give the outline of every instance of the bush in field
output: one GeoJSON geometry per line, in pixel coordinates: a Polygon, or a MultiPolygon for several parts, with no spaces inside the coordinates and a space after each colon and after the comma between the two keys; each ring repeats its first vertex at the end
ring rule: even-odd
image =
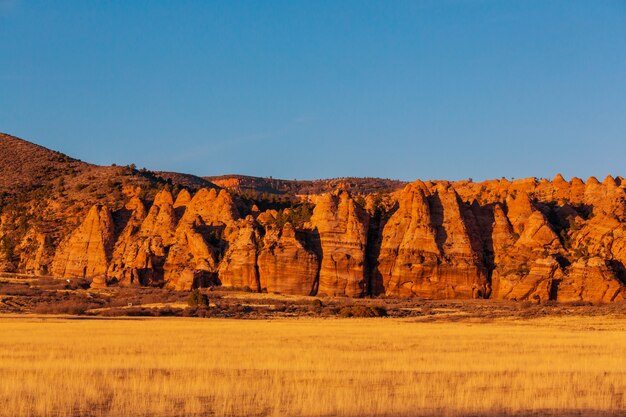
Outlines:
{"type": "Polygon", "coordinates": [[[209,300],[206,294],[201,293],[198,289],[194,289],[190,294],[187,301],[189,306],[209,307],[209,300]]]}
{"type": "Polygon", "coordinates": [[[342,317],[368,318],[371,317],[382,317],[387,315],[387,312],[383,307],[373,306],[353,305],[349,305],[341,308],[339,312],[339,316],[342,317]]]}

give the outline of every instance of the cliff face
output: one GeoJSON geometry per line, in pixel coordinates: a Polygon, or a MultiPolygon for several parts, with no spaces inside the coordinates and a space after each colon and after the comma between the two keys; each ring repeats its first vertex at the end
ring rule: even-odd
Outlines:
{"type": "Polygon", "coordinates": [[[131,211],[131,216],[116,243],[112,260],[109,270],[109,276],[116,279],[123,285],[147,285],[160,282],[163,276],[163,265],[167,254],[166,249],[173,241],[176,222],[176,217],[172,205],[172,195],[166,191],[162,191],[156,196],[150,209],[147,214],[143,203],[137,198],[131,199],[131,204],[127,204],[126,208],[131,211]]]}
{"type": "Polygon", "coordinates": [[[56,252],[52,265],[52,273],[59,277],[92,277],[105,274],[111,259],[114,241],[114,225],[110,210],[106,207],[100,206],[93,206],[82,223],[67,239],[62,242],[56,252]]]}
{"type": "Polygon", "coordinates": [[[325,194],[318,200],[311,219],[312,227],[319,236],[321,255],[321,262],[318,293],[334,296],[360,297],[367,293],[366,252],[368,223],[369,219],[364,209],[356,204],[347,192],[341,192],[337,194],[325,194]]]}
{"type": "Polygon", "coordinates": [[[257,263],[259,235],[253,218],[250,216],[245,219],[238,222],[234,227],[238,230],[235,234],[224,257],[219,266],[219,277],[221,284],[225,286],[250,289],[256,291],[260,291],[259,273],[257,263]]]}
{"type": "MultiPolygon", "coordinates": [[[[567,181],[558,175],[553,181],[530,179],[511,181],[505,179],[482,182],[415,181],[396,193],[361,195],[340,191],[310,197],[286,210],[281,201],[270,204],[264,200],[245,200],[224,190],[208,189],[172,193],[164,189],[151,199],[138,199],[139,191],[128,195],[123,206],[94,205],[74,230],[64,237],[49,256],[50,236],[40,230],[28,230],[10,251],[0,252],[0,266],[10,265],[15,251],[21,251],[24,269],[34,273],[49,272],[56,277],[92,277],[95,285],[163,285],[182,290],[198,286],[219,285],[285,294],[359,297],[369,295],[436,298],[487,298],[540,301],[548,300],[609,302],[626,298],[626,190],[621,177],[567,181]],[[299,210],[307,203],[313,211],[299,210]]],[[[0,216],[0,234],[13,220],[0,216]]]]}
{"type": "Polygon", "coordinates": [[[468,218],[471,214],[466,212],[456,193],[451,186],[439,185],[432,194],[423,183],[419,182],[407,186],[398,198],[398,207],[384,227],[378,260],[378,267],[375,272],[380,278],[386,294],[391,295],[448,298],[475,298],[488,296],[487,271],[483,264],[479,237],[473,230],[475,221],[468,218]]]}
{"type": "Polygon", "coordinates": [[[317,254],[308,248],[297,238],[295,228],[288,222],[281,228],[269,228],[264,239],[263,246],[258,258],[258,264],[260,275],[260,283],[261,289],[271,293],[278,293],[296,295],[312,295],[317,293],[320,261],[317,254]]]}

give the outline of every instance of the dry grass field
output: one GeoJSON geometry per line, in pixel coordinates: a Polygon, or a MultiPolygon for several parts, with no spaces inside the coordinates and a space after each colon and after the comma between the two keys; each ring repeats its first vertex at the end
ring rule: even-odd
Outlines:
{"type": "Polygon", "coordinates": [[[332,416],[505,415],[624,415],[626,403],[626,320],[603,317],[562,317],[484,322],[417,322],[406,319],[300,319],[263,321],[168,318],[117,319],[81,319],[25,316],[0,318],[0,416],[332,416]]]}

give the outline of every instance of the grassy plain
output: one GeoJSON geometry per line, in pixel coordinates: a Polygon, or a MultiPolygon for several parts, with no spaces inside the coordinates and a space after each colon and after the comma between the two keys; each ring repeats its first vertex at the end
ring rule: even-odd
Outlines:
{"type": "Polygon", "coordinates": [[[533,415],[624,415],[626,404],[626,321],[618,318],[596,317],[553,317],[518,320],[439,322],[418,322],[408,319],[327,319],[229,320],[170,318],[117,319],[81,319],[26,316],[12,318],[0,317],[0,416],[304,416],[533,415]]]}

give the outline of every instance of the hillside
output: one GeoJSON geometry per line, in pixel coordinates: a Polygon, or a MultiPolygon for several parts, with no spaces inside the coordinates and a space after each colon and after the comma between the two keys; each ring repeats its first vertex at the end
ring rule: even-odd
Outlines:
{"type": "Polygon", "coordinates": [[[7,134],[0,133],[0,190],[13,190],[18,188],[38,184],[48,183],[60,175],[73,172],[78,172],[88,169],[90,165],[57,152],[7,134]]]}

